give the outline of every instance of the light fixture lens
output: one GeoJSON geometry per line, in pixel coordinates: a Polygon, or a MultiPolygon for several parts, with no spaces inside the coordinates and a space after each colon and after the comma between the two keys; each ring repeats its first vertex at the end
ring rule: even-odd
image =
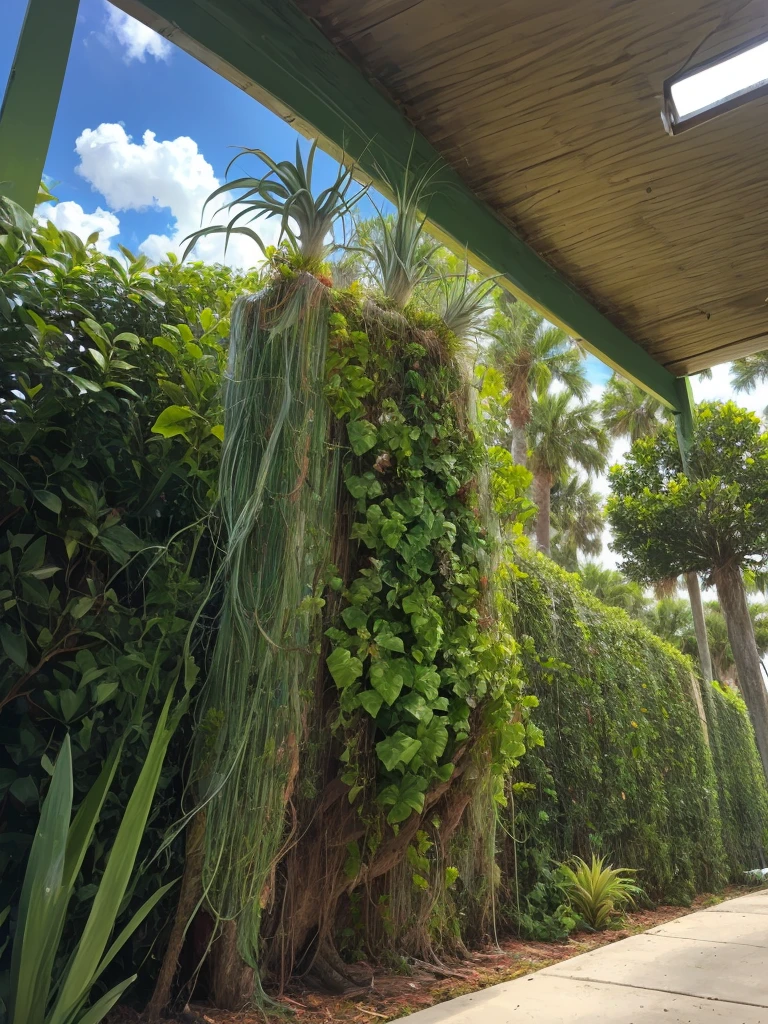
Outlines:
{"type": "Polygon", "coordinates": [[[678,118],[684,119],[706,109],[727,101],[738,94],[758,88],[768,83],[768,40],[735,54],[675,82],[671,86],[671,92],[678,118]]]}

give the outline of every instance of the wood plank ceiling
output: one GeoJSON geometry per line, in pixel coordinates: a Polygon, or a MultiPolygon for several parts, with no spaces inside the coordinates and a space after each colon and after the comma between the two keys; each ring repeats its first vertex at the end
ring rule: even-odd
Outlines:
{"type": "Polygon", "coordinates": [[[508,0],[468,3],[464,0],[297,0],[333,43],[395,102],[475,192],[610,319],[673,373],[682,375],[768,347],[766,249],[768,245],[768,98],[758,99],[675,138],[665,135],[660,118],[662,83],[668,76],[768,31],[768,5],[758,0],[508,0]]]}

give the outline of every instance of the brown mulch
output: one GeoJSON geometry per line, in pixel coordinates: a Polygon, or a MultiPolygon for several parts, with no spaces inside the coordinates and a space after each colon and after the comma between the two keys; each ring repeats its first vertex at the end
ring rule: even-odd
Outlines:
{"type": "MultiPolygon", "coordinates": [[[[499,945],[472,951],[465,959],[443,957],[438,965],[415,961],[408,974],[389,972],[381,966],[359,965],[372,980],[343,996],[321,994],[310,990],[296,980],[282,995],[276,996],[277,1010],[265,1014],[259,1010],[233,1012],[214,1009],[195,1002],[172,1020],[189,1024],[285,1024],[289,1017],[296,1024],[374,1024],[399,1018],[449,999],[525,975],[607,944],[620,940],[728,899],[753,891],[753,887],[731,886],[718,896],[700,895],[687,907],[661,905],[652,910],[644,909],[628,913],[623,919],[620,927],[597,933],[579,932],[560,943],[530,941],[513,938],[500,941],[499,945]]],[[[110,1018],[111,1024],[141,1024],[142,1018],[124,1009],[110,1018]]]]}

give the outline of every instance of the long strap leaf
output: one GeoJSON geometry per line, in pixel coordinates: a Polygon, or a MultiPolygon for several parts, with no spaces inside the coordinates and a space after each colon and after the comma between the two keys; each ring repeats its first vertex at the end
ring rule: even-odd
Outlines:
{"type": "Polygon", "coordinates": [[[158,722],[145,762],[127,806],[81,938],[56,1002],[46,1024],[70,1024],[73,1015],[85,1000],[93,982],[93,976],[103,956],[133,870],[136,857],[157,786],[166,751],[173,731],[166,726],[172,693],[169,693],[158,722]]]}
{"type": "Polygon", "coordinates": [[[10,1018],[14,1024],[30,1024],[43,1019],[50,989],[52,969],[63,926],[70,891],[63,883],[68,834],[73,798],[72,765],[70,743],[67,735],[59,753],[50,786],[42,807],[40,819],[31,849],[20,899],[16,933],[12,953],[10,1018]]]}

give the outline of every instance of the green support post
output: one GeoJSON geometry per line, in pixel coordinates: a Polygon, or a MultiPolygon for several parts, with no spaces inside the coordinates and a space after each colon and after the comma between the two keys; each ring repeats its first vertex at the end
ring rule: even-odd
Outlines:
{"type": "Polygon", "coordinates": [[[689,453],[693,439],[695,410],[690,381],[688,376],[676,379],[676,385],[678,392],[678,400],[675,413],[675,423],[678,443],[682,458],[684,472],[689,476],[689,453]]]}
{"type": "Polygon", "coordinates": [[[34,208],[52,132],[77,18],[79,0],[29,0],[0,113],[0,191],[31,213],[34,208]]]}

